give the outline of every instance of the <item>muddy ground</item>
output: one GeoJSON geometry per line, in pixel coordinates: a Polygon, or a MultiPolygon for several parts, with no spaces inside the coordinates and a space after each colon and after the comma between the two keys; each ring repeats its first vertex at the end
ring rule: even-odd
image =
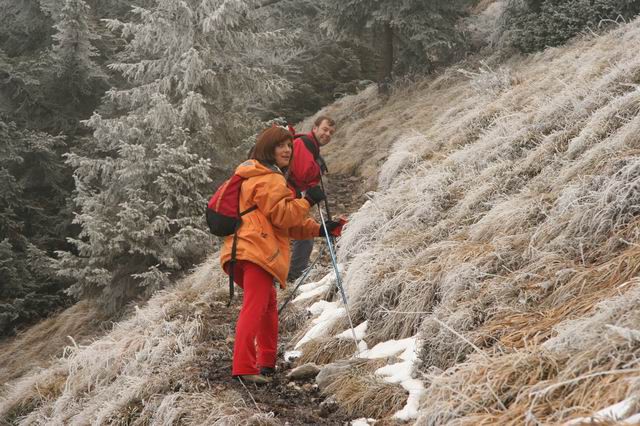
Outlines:
{"type": "Polygon", "coordinates": [[[283,354],[279,353],[279,360],[276,373],[271,383],[264,385],[257,385],[250,383],[242,383],[238,380],[231,377],[230,370],[232,359],[233,341],[229,338],[225,343],[227,356],[217,356],[209,362],[204,361],[199,367],[199,376],[200,380],[206,381],[210,387],[219,391],[233,390],[242,397],[244,406],[249,407],[257,413],[270,413],[274,424],[291,425],[332,425],[348,423],[351,419],[336,403],[330,403],[331,399],[321,394],[313,379],[302,381],[290,381],[285,377],[291,368],[291,364],[283,361],[283,354]]]}

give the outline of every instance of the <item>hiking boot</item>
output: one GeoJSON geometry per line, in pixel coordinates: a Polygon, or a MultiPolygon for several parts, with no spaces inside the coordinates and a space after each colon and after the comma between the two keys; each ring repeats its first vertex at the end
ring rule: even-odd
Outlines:
{"type": "Polygon", "coordinates": [[[261,367],[260,370],[260,375],[267,376],[267,377],[274,376],[276,371],[275,368],[269,367],[261,367]]]}
{"type": "Polygon", "coordinates": [[[244,382],[253,383],[258,385],[270,383],[272,379],[261,374],[255,374],[253,375],[243,375],[233,376],[244,382]]]}

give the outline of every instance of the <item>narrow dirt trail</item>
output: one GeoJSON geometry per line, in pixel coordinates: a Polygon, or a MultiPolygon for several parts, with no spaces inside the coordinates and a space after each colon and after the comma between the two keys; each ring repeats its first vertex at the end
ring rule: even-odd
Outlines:
{"type": "MultiPolygon", "coordinates": [[[[217,392],[234,391],[243,398],[239,404],[255,412],[253,424],[296,425],[328,425],[345,424],[351,420],[335,403],[328,403],[326,396],[321,394],[313,378],[301,381],[291,381],[286,377],[292,366],[283,359],[284,351],[296,333],[289,324],[281,324],[277,372],[272,383],[265,385],[244,384],[232,378],[230,372],[233,350],[233,335],[236,321],[241,305],[241,297],[236,297],[231,307],[227,307],[223,301],[216,302],[210,306],[208,317],[202,319],[205,327],[210,327],[211,340],[197,350],[201,353],[200,363],[194,366],[192,371],[186,372],[186,380],[217,392]]],[[[331,175],[325,181],[325,188],[328,195],[329,207],[333,216],[348,215],[357,210],[362,203],[363,198],[360,178],[341,175],[331,175]]],[[[328,265],[329,259],[326,255],[320,260],[328,265]]],[[[280,299],[285,295],[279,294],[280,299]]]]}
{"type": "Polygon", "coordinates": [[[358,210],[362,205],[366,199],[363,190],[362,178],[356,176],[352,176],[340,174],[332,174],[326,179],[325,186],[329,207],[333,215],[348,215],[358,210]]]}

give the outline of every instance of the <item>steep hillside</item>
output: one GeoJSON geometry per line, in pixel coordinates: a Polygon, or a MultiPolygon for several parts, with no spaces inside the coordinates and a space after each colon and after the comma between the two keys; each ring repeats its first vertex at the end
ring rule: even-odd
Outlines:
{"type": "MultiPolygon", "coordinates": [[[[356,325],[367,321],[366,343],[370,347],[382,341],[415,337],[419,340],[419,367],[413,374],[424,382],[418,420],[419,424],[464,423],[553,423],[588,414],[632,396],[637,386],[638,327],[637,300],[638,246],[638,207],[640,199],[639,114],[640,62],[632,50],[640,35],[638,22],[633,22],[606,36],[578,42],[567,48],[552,49],[520,61],[469,71],[451,69],[434,81],[407,88],[382,108],[372,102],[344,100],[346,110],[367,115],[347,125],[341,133],[345,147],[329,156],[328,163],[364,173],[379,167],[376,191],[352,220],[340,243],[339,258],[346,268],[345,281],[352,303],[351,314],[356,325]],[[390,146],[388,157],[379,150],[390,146]]],[[[332,329],[346,329],[344,320],[332,329]]],[[[629,413],[636,412],[631,399],[629,413]]]]}
{"type": "MultiPolygon", "coordinates": [[[[640,279],[640,155],[640,60],[635,50],[640,40],[640,22],[635,21],[609,34],[480,70],[451,68],[436,78],[398,88],[389,100],[377,98],[374,87],[339,101],[325,110],[339,119],[340,129],[326,153],[335,194],[367,200],[351,218],[337,248],[349,302],[348,313],[335,293],[334,276],[328,264],[320,265],[281,319],[286,354],[298,365],[310,362],[323,365],[317,379],[322,395],[301,396],[301,404],[313,404],[330,397],[340,405],[335,422],[364,417],[384,420],[383,424],[412,420],[420,424],[528,424],[589,423],[588,416],[639,423],[640,353],[640,279]],[[353,342],[347,312],[353,321],[358,342],[353,342]],[[346,185],[361,185],[360,189],[339,190],[346,185]]],[[[187,279],[156,297],[106,336],[86,346],[71,347],[51,367],[25,375],[7,386],[0,402],[0,418],[9,423],[102,424],[291,424],[316,421],[279,408],[285,389],[299,390],[295,384],[274,388],[272,406],[263,391],[230,384],[227,367],[235,308],[225,309],[225,279],[214,256],[187,279]]],[[[348,211],[349,201],[333,200],[336,212],[348,211]]]]}

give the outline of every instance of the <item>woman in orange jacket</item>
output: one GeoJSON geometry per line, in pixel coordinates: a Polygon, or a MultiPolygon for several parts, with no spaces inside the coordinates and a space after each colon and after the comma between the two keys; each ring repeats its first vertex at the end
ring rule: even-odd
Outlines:
{"type": "MultiPolygon", "coordinates": [[[[310,207],[324,199],[325,195],[319,187],[310,188],[303,198],[296,198],[295,190],[289,187],[281,169],[288,167],[292,152],[292,134],[282,127],[270,127],[259,134],[251,159],[244,162],[236,169],[236,174],[246,178],[240,190],[239,211],[244,211],[254,206],[258,208],[242,216],[242,224],[237,233],[236,261],[234,271],[234,281],[244,290],[242,307],[237,321],[232,370],[232,375],[254,383],[267,383],[271,379],[266,375],[275,371],[278,334],[278,315],[274,278],[285,288],[290,258],[289,247],[291,239],[311,239],[321,235],[321,226],[308,215],[310,207]]],[[[223,268],[227,274],[230,263],[233,235],[226,238],[220,258],[223,268]]],[[[340,225],[336,222],[326,221],[327,229],[331,231],[340,225]]]]}

